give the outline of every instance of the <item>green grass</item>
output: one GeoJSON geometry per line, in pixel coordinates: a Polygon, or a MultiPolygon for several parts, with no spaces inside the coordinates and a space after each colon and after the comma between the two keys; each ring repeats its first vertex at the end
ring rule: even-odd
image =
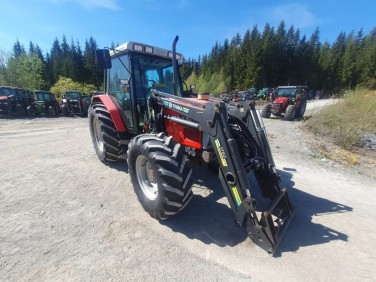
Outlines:
{"type": "Polygon", "coordinates": [[[316,134],[331,138],[335,144],[347,150],[348,150],[361,145],[361,141],[365,133],[372,133],[376,134],[376,90],[358,90],[354,92],[347,92],[343,99],[337,103],[328,106],[307,120],[306,125],[316,134]]]}

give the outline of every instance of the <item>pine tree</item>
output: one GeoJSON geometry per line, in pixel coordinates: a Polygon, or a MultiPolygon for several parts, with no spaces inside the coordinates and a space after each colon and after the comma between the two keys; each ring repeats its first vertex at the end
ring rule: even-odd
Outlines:
{"type": "Polygon", "coordinates": [[[20,43],[18,39],[17,40],[13,47],[13,51],[12,54],[14,58],[17,58],[21,56],[26,54],[26,52],[24,46],[20,43]]]}
{"type": "Polygon", "coordinates": [[[97,44],[94,38],[91,35],[90,39],[85,41],[85,48],[84,53],[83,64],[85,72],[85,82],[95,85],[97,88],[101,85],[103,80],[101,71],[99,69],[96,59],[96,54],[97,44]]]}

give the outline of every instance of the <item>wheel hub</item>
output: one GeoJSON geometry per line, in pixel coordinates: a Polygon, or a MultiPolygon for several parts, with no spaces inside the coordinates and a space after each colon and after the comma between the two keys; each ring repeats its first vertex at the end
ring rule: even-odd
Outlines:
{"type": "Polygon", "coordinates": [[[98,148],[101,152],[104,150],[104,144],[101,127],[99,122],[97,118],[95,116],[93,119],[93,128],[96,144],[98,148]]]}
{"type": "Polygon", "coordinates": [[[155,171],[148,160],[144,155],[141,155],[137,157],[136,162],[136,173],[139,185],[140,185],[141,189],[146,197],[150,200],[154,200],[157,198],[158,194],[157,183],[155,171]]]}

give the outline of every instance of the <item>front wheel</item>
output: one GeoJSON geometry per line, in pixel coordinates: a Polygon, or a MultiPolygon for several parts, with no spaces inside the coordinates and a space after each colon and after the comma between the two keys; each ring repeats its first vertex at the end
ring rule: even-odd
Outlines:
{"type": "Polygon", "coordinates": [[[36,113],[35,112],[32,106],[28,106],[27,109],[27,115],[31,117],[32,116],[36,113]]]}
{"type": "Polygon", "coordinates": [[[286,109],[285,115],[284,116],[284,120],[291,121],[295,119],[296,117],[296,109],[295,105],[289,105],[286,109]]]}
{"type": "Polygon", "coordinates": [[[26,112],[24,108],[23,109],[23,105],[19,104],[17,105],[16,106],[16,110],[17,116],[24,116],[26,112]]]}
{"type": "Polygon", "coordinates": [[[67,106],[65,105],[63,105],[61,109],[62,111],[63,116],[68,117],[69,115],[69,111],[67,106]]]}
{"type": "Polygon", "coordinates": [[[138,199],[145,211],[158,220],[164,219],[180,211],[188,204],[192,197],[192,183],[191,176],[192,170],[188,164],[188,157],[183,153],[181,145],[176,143],[169,137],[162,133],[157,135],[151,134],[145,134],[137,136],[131,140],[127,154],[128,158],[128,168],[130,177],[136,194],[138,199]]]}
{"type": "Polygon", "coordinates": [[[271,115],[272,105],[273,104],[269,103],[265,105],[264,105],[262,109],[261,110],[261,117],[264,118],[270,118],[271,115]]]}

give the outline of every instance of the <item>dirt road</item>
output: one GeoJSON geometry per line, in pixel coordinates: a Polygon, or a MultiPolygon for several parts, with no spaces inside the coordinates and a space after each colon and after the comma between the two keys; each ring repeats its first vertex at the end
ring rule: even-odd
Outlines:
{"type": "Polygon", "coordinates": [[[108,167],[98,161],[91,143],[86,118],[39,118],[15,120],[0,119],[0,280],[5,281],[73,281],[133,280],[142,281],[286,281],[373,281],[376,276],[375,262],[376,258],[375,238],[376,226],[375,182],[369,178],[352,173],[349,169],[323,161],[311,152],[300,128],[300,122],[287,122],[275,119],[265,121],[276,163],[285,187],[289,188],[289,192],[296,209],[296,214],[276,257],[272,257],[251,242],[243,229],[236,227],[232,213],[228,206],[218,179],[214,175],[203,169],[194,171],[195,184],[194,191],[195,195],[188,207],[179,214],[163,222],[158,222],[146,214],[138,203],[132,188],[125,163],[121,163],[108,167]]]}

